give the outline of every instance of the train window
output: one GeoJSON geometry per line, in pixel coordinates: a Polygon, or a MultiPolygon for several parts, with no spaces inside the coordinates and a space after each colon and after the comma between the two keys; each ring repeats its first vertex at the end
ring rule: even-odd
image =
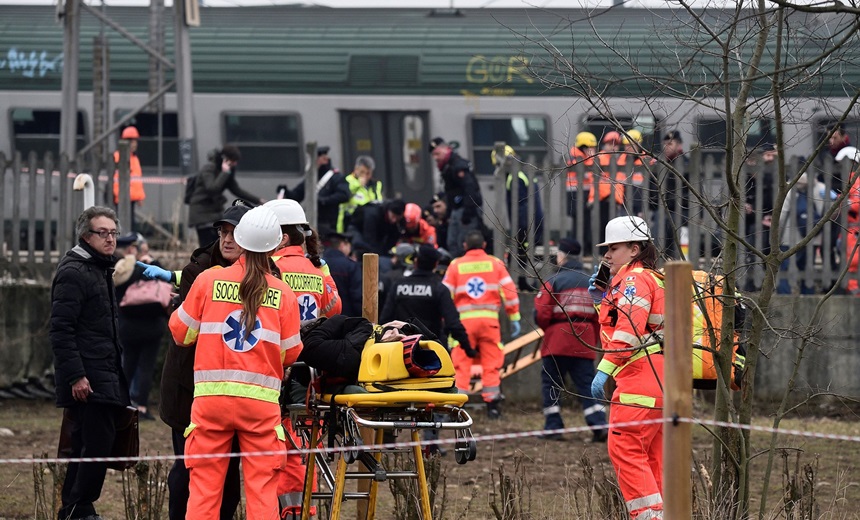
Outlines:
{"type": "Polygon", "coordinates": [[[474,171],[479,174],[492,174],[494,170],[491,161],[490,155],[495,142],[502,141],[513,147],[520,158],[525,161],[533,161],[533,164],[542,164],[549,151],[548,118],[544,116],[494,116],[490,117],[474,117],[470,119],[472,142],[472,151],[474,171]]]}
{"type": "MultiPolygon", "coordinates": [[[[25,159],[30,152],[36,152],[40,158],[48,151],[52,152],[56,157],[59,153],[60,147],[60,130],[61,112],[57,110],[44,110],[28,108],[12,108],[11,112],[13,139],[12,146],[13,152],[20,152],[25,159]]],[[[86,144],[85,117],[83,111],[78,111],[77,120],[77,131],[76,148],[81,150],[86,144]]]]}
{"type": "MultiPolygon", "coordinates": [[[[137,154],[143,168],[154,168],[158,166],[158,152],[159,118],[157,113],[141,113],[135,115],[128,124],[137,128],[140,134],[137,154]]],[[[161,132],[162,138],[162,166],[170,168],[176,168],[180,167],[179,148],[178,116],[176,112],[162,112],[161,132]]],[[[115,115],[115,121],[119,120],[127,114],[129,110],[116,110],[115,115]]]]}
{"type": "Polygon", "coordinates": [[[242,154],[241,169],[245,171],[270,172],[274,171],[297,174],[301,174],[300,129],[300,122],[297,114],[258,114],[224,113],[223,118],[225,142],[234,143],[240,148],[242,154]]]}
{"type": "Polygon", "coordinates": [[[661,140],[658,134],[660,126],[658,119],[651,115],[643,116],[626,116],[614,117],[611,119],[601,116],[589,116],[585,121],[586,131],[593,133],[598,138],[598,143],[602,142],[603,135],[611,131],[619,131],[619,125],[626,130],[635,129],[641,132],[643,137],[642,147],[656,155],[661,149],[661,140]]]}
{"type": "MultiPolygon", "coordinates": [[[[725,154],[724,150],[726,145],[726,122],[722,119],[701,118],[697,122],[697,137],[705,155],[713,155],[716,161],[721,161],[725,154]]],[[[745,145],[749,151],[764,146],[773,145],[776,141],[772,120],[768,119],[753,120],[750,125],[745,145]]]]}

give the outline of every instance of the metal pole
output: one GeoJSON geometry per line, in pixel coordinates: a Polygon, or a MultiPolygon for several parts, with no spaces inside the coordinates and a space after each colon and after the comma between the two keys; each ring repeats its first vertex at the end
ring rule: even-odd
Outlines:
{"type": "Polygon", "coordinates": [[[131,233],[131,217],[130,182],[130,159],[129,140],[122,139],[118,141],[119,158],[119,162],[117,163],[119,191],[118,203],[118,216],[122,225],[129,226],[124,230],[131,233]]]}
{"type": "MultiPolygon", "coordinates": [[[[306,144],[306,153],[307,163],[305,169],[305,176],[304,180],[305,190],[305,208],[309,223],[313,229],[318,230],[318,193],[316,188],[319,180],[318,173],[318,169],[316,165],[318,144],[315,140],[306,144]]],[[[326,237],[319,237],[323,239],[326,237]]]]}
{"type": "Polygon", "coordinates": [[[185,1],[175,1],[175,32],[174,37],[175,55],[175,77],[177,89],[177,100],[179,135],[179,147],[181,171],[183,175],[188,175],[196,171],[195,134],[193,112],[193,92],[190,36],[184,18],[185,1]]]}
{"type": "Polygon", "coordinates": [[[79,0],[65,0],[64,19],[64,41],[63,45],[64,59],[62,83],[62,92],[60,153],[66,155],[70,160],[75,156],[76,150],[79,77],[79,35],[80,31],[79,0]]]}
{"type": "MultiPolygon", "coordinates": [[[[664,352],[664,398],[663,417],[667,419],[692,418],[692,265],[687,262],[668,262],[666,266],[666,283],[665,288],[666,318],[664,352]]],[[[663,469],[664,511],[666,520],[692,519],[691,457],[692,451],[692,424],[685,422],[668,422],[664,425],[663,446],[663,469]]]]}

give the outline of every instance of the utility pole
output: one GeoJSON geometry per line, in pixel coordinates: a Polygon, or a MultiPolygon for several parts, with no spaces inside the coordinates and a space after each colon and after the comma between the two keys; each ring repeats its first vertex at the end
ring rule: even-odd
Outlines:
{"type": "Polygon", "coordinates": [[[196,154],[194,137],[193,100],[193,92],[190,37],[186,20],[186,1],[180,0],[174,0],[175,12],[175,32],[174,37],[175,55],[175,70],[179,132],[179,146],[181,170],[183,175],[188,175],[196,171],[196,154]]]}
{"type": "Polygon", "coordinates": [[[60,155],[65,154],[71,162],[75,160],[77,131],[77,123],[79,76],[79,43],[80,23],[79,0],[62,0],[65,6],[62,13],[64,28],[62,94],[62,100],[60,134],[60,155]]]}

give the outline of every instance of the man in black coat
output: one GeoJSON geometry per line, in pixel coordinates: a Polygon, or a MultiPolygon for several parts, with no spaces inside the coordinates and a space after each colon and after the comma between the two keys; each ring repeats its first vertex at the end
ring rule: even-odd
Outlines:
{"type": "MultiPolygon", "coordinates": [[[[381,256],[389,256],[393,247],[398,243],[401,233],[399,224],[402,220],[405,209],[405,202],[399,198],[381,203],[369,203],[358,207],[351,218],[348,231],[353,237],[352,243],[354,248],[362,254],[366,252],[376,253],[381,256]]],[[[387,261],[384,266],[380,263],[380,270],[387,270],[389,266],[387,261]]]]}
{"type": "MultiPolygon", "coordinates": [[[[341,204],[349,201],[352,196],[346,176],[333,166],[329,155],[330,147],[324,146],[318,148],[317,153],[318,180],[316,185],[317,193],[317,232],[323,237],[336,231],[340,208],[341,204]]],[[[284,197],[302,202],[305,196],[305,183],[303,179],[296,187],[290,190],[284,185],[278,187],[278,191],[284,190],[284,197]]]]}
{"type": "Polygon", "coordinates": [[[470,162],[458,155],[442,137],[436,137],[429,143],[429,150],[439,169],[443,183],[447,207],[448,230],[447,237],[447,249],[455,258],[464,255],[463,245],[467,232],[481,229],[481,209],[483,201],[479,184],[474,173],[470,162]]]}
{"type": "MultiPolygon", "coordinates": [[[[118,333],[118,307],[112,278],[119,221],[114,211],[104,207],[90,207],[77,218],[76,229],[78,243],[61,260],[52,284],[52,305],[49,334],[54,357],[57,406],[65,409],[64,422],[71,426],[72,457],[110,457],[119,421],[130,404],[128,385],[122,370],[122,351],[118,333]]],[[[104,462],[74,463],[69,464],[62,490],[62,507],[58,515],[61,520],[82,518],[99,520],[94,505],[100,495],[108,466],[104,462]]]]}
{"type": "Polygon", "coordinates": [[[352,317],[360,317],[362,313],[362,267],[350,257],[352,245],[350,236],[337,233],[332,233],[327,237],[325,250],[322,258],[328,266],[331,275],[337,287],[338,293],[342,300],[342,314],[352,317]]]}

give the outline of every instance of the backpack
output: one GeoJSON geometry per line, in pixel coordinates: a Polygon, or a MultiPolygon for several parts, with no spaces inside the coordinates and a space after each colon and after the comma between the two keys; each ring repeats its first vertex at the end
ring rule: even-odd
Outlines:
{"type": "MultiPolygon", "coordinates": [[[[693,367],[693,389],[716,390],[718,377],[714,359],[714,350],[719,348],[721,339],[722,313],[726,298],[735,298],[740,295],[735,291],[733,296],[724,297],[724,276],[716,276],[703,270],[692,270],[693,281],[691,301],[692,305],[693,367]]],[[[734,342],[731,365],[731,388],[736,391],[740,389],[745,366],[746,349],[740,338],[740,330],[746,318],[746,309],[740,300],[735,300],[735,321],[734,342]]],[[[655,276],[662,282],[665,274],[654,271],[655,276]]]]}
{"type": "Polygon", "coordinates": [[[190,176],[185,179],[185,185],[184,200],[183,198],[185,204],[190,204],[196,185],[198,177],[198,173],[190,176]]]}

